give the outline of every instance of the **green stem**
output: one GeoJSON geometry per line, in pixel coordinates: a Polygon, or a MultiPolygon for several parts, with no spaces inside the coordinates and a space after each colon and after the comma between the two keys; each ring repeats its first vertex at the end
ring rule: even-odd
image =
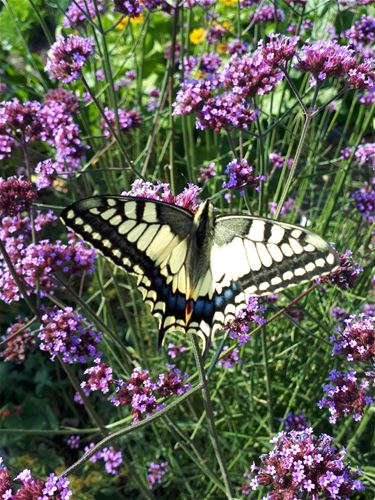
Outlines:
{"type": "Polygon", "coordinates": [[[194,334],[189,331],[189,335],[193,348],[194,355],[198,372],[200,385],[207,422],[211,440],[216,457],[220,468],[224,483],[227,498],[231,500],[234,496],[227,469],[222,451],[220,446],[219,439],[214,419],[214,414],[208,384],[205,373],[204,365],[197,340],[194,334]]]}
{"type": "Polygon", "coordinates": [[[273,433],[273,412],[272,397],[271,382],[271,378],[268,361],[268,359],[266,333],[265,329],[263,329],[261,337],[263,358],[264,368],[265,374],[265,378],[267,397],[267,402],[269,423],[269,427],[270,437],[273,433]]]}

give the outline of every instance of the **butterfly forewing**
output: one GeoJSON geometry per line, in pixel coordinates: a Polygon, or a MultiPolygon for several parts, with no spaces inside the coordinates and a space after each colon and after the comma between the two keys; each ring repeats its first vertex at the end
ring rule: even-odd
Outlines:
{"type": "Polygon", "coordinates": [[[193,216],[186,210],[153,200],[127,197],[101,196],[80,200],[64,210],[61,216],[65,224],[109,258],[118,266],[137,276],[137,283],[145,301],[150,307],[152,313],[159,319],[160,341],[169,330],[185,331],[185,320],[186,298],[190,293],[186,259],[193,220],[193,216]]]}

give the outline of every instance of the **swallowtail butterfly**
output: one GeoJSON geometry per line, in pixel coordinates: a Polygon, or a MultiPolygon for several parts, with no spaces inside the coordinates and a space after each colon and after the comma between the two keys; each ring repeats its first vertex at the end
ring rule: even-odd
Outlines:
{"type": "Polygon", "coordinates": [[[137,283],[145,301],[159,322],[159,345],[169,331],[193,332],[202,338],[205,346],[212,335],[233,319],[244,306],[250,296],[263,296],[312,279],[330,272],[337,266],[338,260],[336,253],[322,238],[301,227],[268,219],[244,215],[214,216],[213,206],[207,201],[201,204],[195,215],[187,210],[161,201],[125,196],[97,196],[80,200],[66,208],[61,215],[63,222],[117,265],[137,277],[137,283]]]}

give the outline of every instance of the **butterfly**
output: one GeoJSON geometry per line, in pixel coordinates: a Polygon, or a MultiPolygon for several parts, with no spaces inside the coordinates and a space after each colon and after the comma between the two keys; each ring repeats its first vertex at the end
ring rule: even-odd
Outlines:
{"type": "Polygon", "coordinates": [[[213,205],[208,201],[203,202],[195,214],[183,208],[157,200],[125,196],[95,196],[80,200],[67,207],[61,214],[62,221],[77,234],[92,245],[119,267],[136,276],[137,285],[150,309],[159,322],[159,347],[168,332],[174,331],[197,334],[203,341],[205,351],[215,333],[235,318],[251,296],[261,296],[277,292],[294,285],[308,281],[332,271],[338,264],[338,255],[322,238],[304,228],[269,219],[245,215],[227,215],[215,217],[213,205]]]}

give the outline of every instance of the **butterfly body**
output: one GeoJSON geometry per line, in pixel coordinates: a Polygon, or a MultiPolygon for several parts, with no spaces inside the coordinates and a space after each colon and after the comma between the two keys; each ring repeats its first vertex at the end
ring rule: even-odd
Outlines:
{"type": "Polygon", "coordinates": [[[244,215],[215,217],[213,206],[207,201],[201,204],[195,215],[185,209],[159,201],[142,198],[113,196],[99,196],[81,200],[66,208],[61,215],[63,222],[99,250],[115,264],[137,277],[137,285],[154,316],[158,319],[160,328],[159,343],[169,331],[191,331],[199,335],[205,343],[243,308],[249,297],[270,294],[329,272],[337,265],[337,254],[320,237],[300,227],[271,220],[244,215]]]}

